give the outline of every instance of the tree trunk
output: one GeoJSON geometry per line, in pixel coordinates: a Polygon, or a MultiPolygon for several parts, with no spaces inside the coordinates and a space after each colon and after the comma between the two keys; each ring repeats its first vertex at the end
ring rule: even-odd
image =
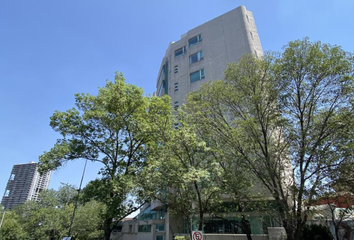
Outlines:
{"type": "Polygon", "coordinates": [[[250,224],[248,220],[246,220],[244,215],[242,215],[241,224],[241,228],[244,234],[245,233],[247,236],[247,240],[252,240],[251,233],[251,229],[250,224]]]}
{"type": "MultiPolygon", "coordinates": [[[[302,217],[303,219],[302,212],[298,211],[297,214],[296,223],[295,227],[294,240],[301,240],[301,234],[305,225],[306,221],[306,216],[305,216],[303,221],[302,217]]],[[[298,208],[302,209],[299,205],[298,208]]]]}
{"type": "Polygon", "coordinates": [[[108,218],[104,223],[104,240],[110,240],[111,230],[111,228],[112,218],[108,218]]]}
{"type": "Polygon", "coordinates": [[[340,240],[339,235],[339,225],[335,224],[335,232],[336,240],[340,240]]]}
{"type": "Polygon", "coordinates": [[[192,239],[192,225],[191,227],[192,223],[192,219],[189,217],[187,217],[187,222],[189,231],[190,239],[192,239]]]}
{"type": "Polygon", "coordinates": [[[286,219],[284,219],[283,222],[283,226],[285,229],[287,236],[287,240],[294,240],[294,228],[292,222],[288,223],[290,222],[286,219]]]}
{"type": "Polygon", "coordinates": [[[204,215],[202,210],[200,210],[200,212],[199,217],[200,217],[198,230],[201,231],[203,230],[203,221],[204,223],[203,215],[204,215]]]}

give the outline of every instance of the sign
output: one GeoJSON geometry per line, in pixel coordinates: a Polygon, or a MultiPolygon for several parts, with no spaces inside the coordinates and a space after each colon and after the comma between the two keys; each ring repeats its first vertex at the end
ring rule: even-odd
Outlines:
{"type": "Polygon", "coordinates": [[[192,240],[203,240],[203,235],[201,231],[193,231],[192,234],[192,240]]]}

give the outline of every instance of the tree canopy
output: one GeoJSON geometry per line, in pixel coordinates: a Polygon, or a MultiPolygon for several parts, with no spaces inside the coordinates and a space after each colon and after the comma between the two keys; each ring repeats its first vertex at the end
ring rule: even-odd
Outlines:
{"type": "Polygon", "coordinates": [[[122,74],[116,74],[114,82],[108,81],[105,87],[99,89],[98,95],[75,94],[76,107],[63,112],[56,111],[51,118],[50,126],[62,136],[51,150],[39,157],[41,170],[56,169],[69,161],[83,159],[102,163],[100,178],[90,182],[83,191],[82,199],[93,199],[105,206],[102,211],[105,239],[109,239],[111,231],[123,218],[140,207],[150,197],[159,199],[174,212],[183,215],[188,221],[197,214],[200,220],[199,229],[203,227],[204,213],[216,212],[226,193],[236,201],[246,201],[250,199],[273,200],[276,212],[287,232],[288,240],[299,240],[307,220],[309,207],[318,194],[326,187],[334,188],[343,185],[351,179],[346,170],[353,166],[354,104],[353,55],[336,46],[311,41],[306,38],[286,44],[283,53],[269,53],[260,59],[246,54],[236,63],[230,63],[225,72],[225,79],[202,85],[201,89],[188,95],[185,106],[172,113],[169,97],[146,97],[140,88],[125,83],[122,74]]]}
{"type": "Polygon", "coordinates": [[[41,170],[56,169],[69,161],[83,159],[102,163],[102,167],[99,173],[101,178],[90,183],[86,192],[94,193],[96,199],[106,205],[105,232],[105,238],[109,239],[112,228],[123,218],[130,213],[138,209],[145,199],[141,195],[139,189],[139,181],[143,180],[137,176],[143,167],[148,156],[148,146],[154,144],[154,134],[165,120],[168,115],[163,113],[170,110],[169,98],[144,97],[142,89],[130,84],[126,84],[121,73],[116,73],[114,82],[107,81],[106,86],[99,89],[98,95],[80,94],[75,94],[76,107],[63,112],[56,111],[51,118],[50,124],[52,128],[62,136],[51,150],[40,156],[40,164],[41,170]],[[134,202],[127,200],[134,198],[134,202]]]}
{"type": "Polygon", "coordinates": [[[306,38],[289,43],[282,54],[268,54],[259,60],[249,55],[242,57],[238,63],[231,63],[225,72],[225,80],[210,83],[202,86],[200,90],[190,95],[187,102],[187,111],[206,126],[215,138],[225,150],[233,161],[238,161],[240,165],[251,170],[258,180],[258,186],[263,186],[264,194],[272,196],[277,204],[277,210],[290,239],[299,239],[303,227],[307,219],[306,209],[302,208],[304,203],[310,204],[320,186],[332,180],[330,172],[337,168],[343,163],[353,161],[352,135],[353,101],[353,57],[339,47],[310,41],[306,38]]]}

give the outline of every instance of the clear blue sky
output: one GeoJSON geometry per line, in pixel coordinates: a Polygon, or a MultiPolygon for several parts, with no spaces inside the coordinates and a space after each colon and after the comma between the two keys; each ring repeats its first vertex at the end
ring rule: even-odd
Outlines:
{"type": "MultiPolygon", "coordinates": [[[[74,93],[84,93],[97,94],[97,88],[105,85],[106,79],[113,79],[115,71],[123,72],[128,82],[143,88],[146,94],[153,94],[159,67],[169,42],[176,40],[190,29],[195,27],[241,5],[245,5],[254,15],[263,50],[279,51],[287,42],[307,36],[311,39],[342,46],[345,50],[354,52],[354,22],[353,17],[354,1],[350,0],[260,0],[256,1],[250,0],[181,0],[177,1],[167,0],[105,0],[101,1],[87,0],[62,0],[58,1],[38,0],[0,0],[0,167],[0,196],[3,192],[13,165],[38,160],[38,156],[52,147],[59,135],[49,127],[49,118],[55,110],[64,111],[74,106],[74,93]]],[[[84,163],[78,160],[53,173],[50,188],[58,189],[60,182],[78,185],[84,163]]],[[[96,179],[99,165],[89,162],[85,182],[96,179]]]]}

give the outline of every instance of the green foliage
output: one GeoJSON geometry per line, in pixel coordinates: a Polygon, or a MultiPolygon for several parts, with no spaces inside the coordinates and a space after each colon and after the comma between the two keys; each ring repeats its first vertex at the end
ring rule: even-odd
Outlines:
{"type": "MultiPolygon", "coordinates": [[[[11,211],[6,211],[4,217],[3,223],[0,230],[0,239],[3,240],[21,240],[26,238],[26,234],[23,230],[20,223],[19,222],[18,217],[15,212],[11,211]]],[[[4,213],[3,211],[0,215],[0,220],[4,213]]]]}
{"type": "MultiPolygon", "coordinates": [[[[32,239],[45,240],[52,239],[59,240],[67,236],[70,223],[74,208],[73,200],[77,195],[77,191],[71,186],[67,185],[61,187],[58,191],[50,190],[44,191],[39,194],[40,202],[28,201],[21,205],[17,206],[15,210],[6,212],[3,225],[0,231],[0,239],[32,239]]],[[[104,205],[95,201],[91,201],[83,205],[79,204],[76,213],[72,230],[72,235],[78,239],[93,239],[103,238],[103,226],[105,209],[104,205]]]]}
{"type": "Polygon", "coordinates": [[[63,112],[56,111],[51,118],[50,126],[62,135],[52,149],[40,156],[40,167],[41,171],[58,168],[67,162],[78,159],[83,159],[103,163],[100,172],[101,178],[90,183],[85,191],[86,195],[90,196],[106,205],[106,209],[104,226],[105,230],[105,239],[109,239],[110,232],[115,225],[128,214],[136,210],[146,200],[139,189],[139,183],[144,180],[139,177],[139,173],[143,168],[149,153],[148,149],[155,144],[155,133],[159,131],[168,117],[165,111],[170,111],[169,98],[145,97],[141,88],[125,83],[122,73],[116,73],[114,82],[107,81],[106,86],[100,89],[97,97],[89,94],[75,94],[76,107],[63,112]],[[129,201],[130,197],[136,201],[129,201]]]}
{"type": "Polygon", "coordinates": [[[170,126],[163,131],[159,131],[158,140],[162,144],[158,144],[150,151],[154,151],[150,156],[146,170],[144,179],[151,179],[146,183],[145,190],[150,189],[150,195],[162,201],[168,208],[170,213],[177,215],[182,215],[189,222],[188,227],[190,227],[192,219],[196,215],[199,219],[199,228],[202,229],[205,213],[212,213],[217,211],[221,205],[221,194],[224,193],[224,185],[221,178],[224,171],[220,166],[223,156],[212,143],[212,139],[207,134],[203,134],[198,130],[202,130],[194,120],[190,119],[188,114],[181,110],[170,117],[168,124],[170,126]],[[172,126],[178,126],[178,129],[172,128],[172,126]]]}
{"type": "MultiPolygon", "coordinates": [[[[353,56],[339,47],[310,41],[306,38],[289,43],[282,54],[266,54],[261,60],[250,56],[243,56],[238,63],[231,63],[225,72],[225,80],[213,82],[202,86],[200,90],[191,94],[188,98],[186,111],[203,130],[203,134],[210,135],[220,152],[221,150],[226,158],[226,183],[231,191],[236,187],[233,170],[252,176],[252,180],[258,179],[252,190],[253,195],[259,193],[259,196],[272,196],[276,203],[279,216],[287,230],[289,239],[299,239],[301,230],[307,220],[307,213],[303,211],[303,199],[309,204],[323,185],[332,182],[335,171],[343,164],[353,163],[353,93],[353,56]]],[[[243,182],[241,186],[248,186],[247,182],[243,182]]],[[[235,196],[241,193],[236,190],[235,196]]]]}
{"type": "Polygon", "coordinates": [[[302,231],[301,238],[303,240],[333,240],[333,237],[328,227],[322,225],[318,225],[314,224],[316,225],[305,225],[305,226],[302,231]]]}
{"type": "Polygon", "coordinates": [[[282,122],[279,114],[276,110],[276,103],[277,95],[274,88],[277,84],[270,71],[272,60],[256,59],[251,56],[244,56],[239,62],[230,64],[225,73],[227,79],[205,85],[198,91],[190,95],[187,102],[187,110],[194,118],[212,138],[217,147],[225,156],[226,161],[220,161],[222,167],[226,170],[224,176],[225,184],[233,195],[239,199],[247,198],[251,195],[265,195],[264,191],[260,188],[250,194],[249,188],[253,185],[254,178],[252,172],[258,177],[263,177],[267,184],[272,183],[269,187],[278,189],[281,179],[274,181],[268,180],[267,175],[276,175],[276,171],[280,171],[274,167],[280,165],[281,160],[279,156],[284,150],[284,143],[278,138],[273,137],[279,135],[278,130],[282,122]],[[260,155],[264,161],[259,161],[260,155]]]}
{"type": "Polygon", "coordinates": [[[190,236],[175,236],[174,239],[177,240],[189,240],[190,238],[190,236]]]}
{"type": "Polygon", "coordinates": [[[72,231],[74,235],[77,239],[84,239],[91,240],[102,239],[104,235],[103,227],[104,217],[104,213],[106,212],[105,205],[96,201],[92,200],[83,205],[79,207],[76,213],[75,219],[73,224],[72,231]]]}
{"type": "MultiPolygon", "coordinates": [[[[73,209],[73,204],[68,204],[62,201],[58,196],[62,195],[61,191],[48,190],[40,193],[40,202],[28,201],[21,205],[17,206],[15,210],[18,216],[19,222],[22,228],[30,239],[43,239],[43,240],[52,238],[55,239],[59,239],[67,234],[69,224],[73,209]]],[[[64,191],[69,186],[60,188],[64,191]]]]}

